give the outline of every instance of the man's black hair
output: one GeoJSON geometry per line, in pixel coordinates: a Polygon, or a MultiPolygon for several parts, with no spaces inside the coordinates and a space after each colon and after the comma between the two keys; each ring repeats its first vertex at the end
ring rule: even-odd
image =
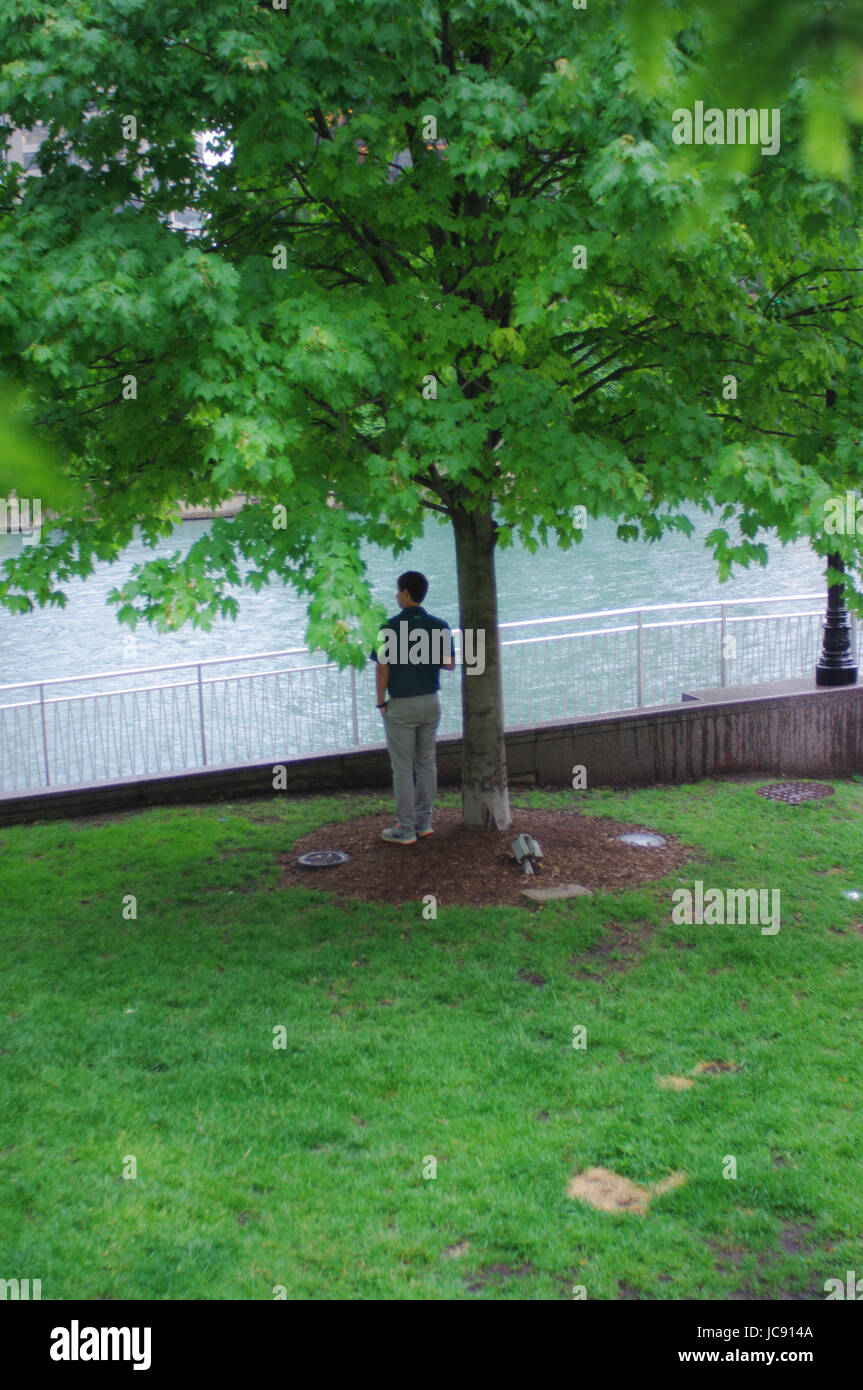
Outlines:
{"type": "Polygon", "coordinates": [[[421,604],[428,591],[428,581],[422,573],[414,571],[408,571],[399,576],[398,583],[399,590],[406,590],[415,603],[421,604]]]}

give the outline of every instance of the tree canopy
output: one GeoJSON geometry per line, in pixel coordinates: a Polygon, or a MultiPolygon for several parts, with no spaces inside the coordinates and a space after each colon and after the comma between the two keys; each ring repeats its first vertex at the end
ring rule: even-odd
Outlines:
{"type": "MultiPolygon", "coordinates": [[[[423,0],[404,8],[383,0],[294,0],[183,6],[168,0],[18,0],[0,14],[0,107],[10,128],[48,124],[36,179],[9,165],[0,192],[0,373],[26,387],[31,417],[85,500],[57,508],[57,529],[5,565],[0,601],[13,609],[62,599],[62,581],[120,553],[138,524],[147,540],[169,534],[179,499],[217,502],[238,491],[257,499],[233,521],[218,521],[181,557],[148,561],[116,597],[121,618],[174,626],[236,611],[228,585],[288,578],[310,596],[309,642],[343,661],[362,661],[383,613],[372,603],[359,552],[363,539],[406,553],[430,515],[453,524],[463,561],[462,624],[494,624],[493,551],[519,537],[525,545],[578,543],[577,508],[617,519],[620,539],[692,527],[680,507],[715,502],[725,509],[710,537],[722,575],[732,563],[767,559],[762,533],[801,537],[858,565],[859,537],[824,535],[825,500],[856,485],[861,381],[859,137],[853,38],[847,40],[836,100],[849,157],[825,162],[823,133],[812,136],[812,93],[827,81],[823,66],[789,65],[786,48],[759,72],[765,29],[723,31],[736,56],[727,100],[705,54],[713,20],[703,11],[648,5],[641,20],[624,0],[578,8],[545,0],[423,0]],[[747,108],[781,107],[779,152],[674,143],[672,114],[685,98],[735,106],[748,71],[747,108]],[[195,209],[199,233],[172,231],[166,213],[195,209]],[[202,160],[194,135],[211,131],[215,162],[202,160]],[[742,544],[726,527],[737,515],[742,544]]],[[[477,679],[475,717],[500,721],[495,699],[483,704],[477,679]]]]}

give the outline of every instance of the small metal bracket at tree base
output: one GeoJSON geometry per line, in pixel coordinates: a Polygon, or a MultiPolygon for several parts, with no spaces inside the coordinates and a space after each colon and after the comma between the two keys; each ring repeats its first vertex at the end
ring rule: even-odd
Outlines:
{"type": "Polygon", "coordinates": [[[834,794],[834,788],[825,784],[797,782],[788,782],[764,786],[757,789],[757,794],[765,798],[784,802],[788,804],[797,804],[804,801],[819,800],[834,794]]]}
{"type": "Polygon", "coordinates": [[[538,862],[542,857],[542,850],[534,838],[526,834],[520,834],[512,843],[512,851],[516,860],[523,868],[525,875],[534,875],[539,866],[538,862]]]}

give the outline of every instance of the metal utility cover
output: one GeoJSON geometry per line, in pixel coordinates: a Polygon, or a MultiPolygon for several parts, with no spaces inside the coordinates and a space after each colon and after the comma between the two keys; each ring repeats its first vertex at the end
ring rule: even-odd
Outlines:
{"type": "Polygon", "coordinates": [[[666,839],[662,836],[654,833],[646,832],[631,832],[624,833],[616,837],[619,841],[632,845],[642,847],[660,847],[666,844],[666,839]]]}
{"type": "Polygon", "coordinates": [[[297,862],[302,868],[323,868],[336,866],[349,860],[349,855],[345,852],[333,850],[325,850],[308,852],[298,857],[297,862]]]}
{"type": "Polygon", "coordinates": [[[797,804],[804,801],[818,800],[834,794],[834,788],[825,784],[796,782],[789,782],[761,787],[757,789],[759,795],[768,799],[782,801],[788,804],[797,804]]]}

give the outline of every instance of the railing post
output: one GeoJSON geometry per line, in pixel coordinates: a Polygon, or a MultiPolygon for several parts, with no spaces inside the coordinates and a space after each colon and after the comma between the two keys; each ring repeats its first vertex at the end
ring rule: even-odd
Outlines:
{"type": "Polygon", "coordinates": [[[722,688],[726,688],[728,683],[727,674],[726,640],[727,624],[727,609],[725,604],[721,604],[720,651],[720,684],[722,688]]]}
{"type": "Polygon", "coordinates": [[[43,751],[45,772],[46,786],[50,786],[50,779],[47,738],[44,691],[44,685],[40,684],[40,708],[43,742],[43,751]]]}
{"type": "Polygon", "coordinates": [[[199,663],[196,668],[197,672],[199,704],[200,726],[202,757],[203,765],[207,765],[207,756],[204,715],[202,676],[202,669],[199,663]]]}
{"type": "Polygon", "coordinates": [[[637,708],[643,708],[645,703],[644,697],[645,691],[644,667],[643,632],[643,612],[639,608],[637,616],[637,708]]]}
{"type": "Polygon", "coordinates": [[[357,687],[356,668],[351,666],[352,708],[352,715],[353,737],[355,747],[359,747],[358,701],[357,698],[357,687]]]}

